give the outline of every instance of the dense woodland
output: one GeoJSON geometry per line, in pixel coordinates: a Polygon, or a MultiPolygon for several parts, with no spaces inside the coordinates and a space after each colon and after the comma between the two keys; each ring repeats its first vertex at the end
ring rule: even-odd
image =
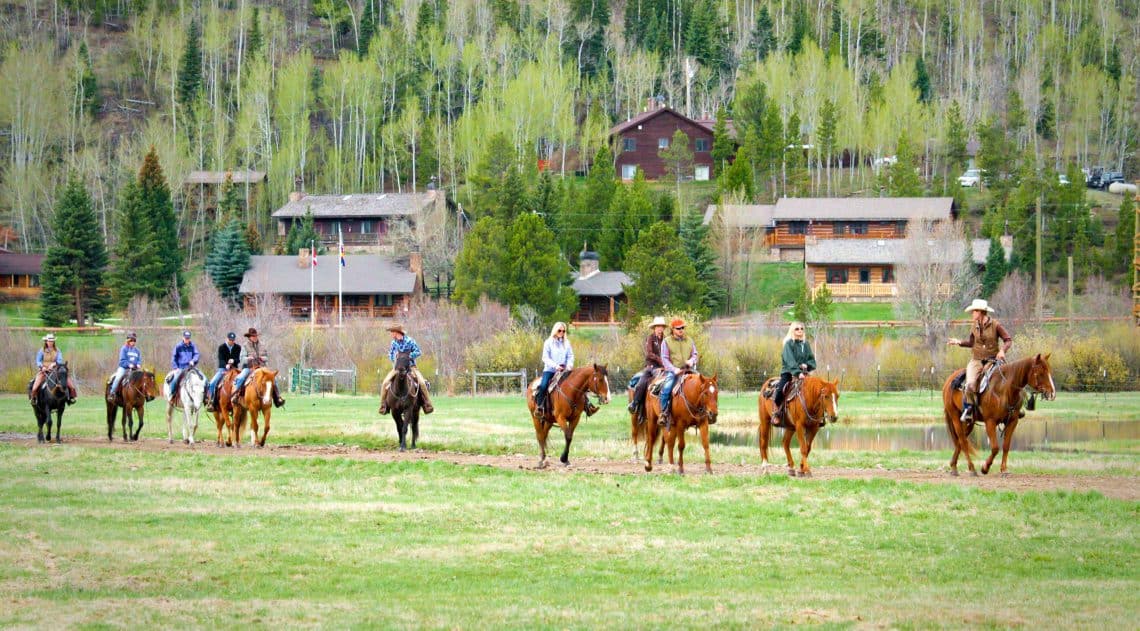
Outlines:
{"type": "MultiPolygon", "coordinates": [[[[0,217],[7,248],[43,252],[53,239],[53,212],[72,178],[86,190],[111,259],[116,259],[131,195],[137,195],[145,155],[153,146],[183,240],[251,223],[248,244],[271,250],[269,214],[295,189],[318,193],[422,190],[433,177],[473,222],[487,218],[483,233],[507,253],[513,233],[558,243],[544,269],[551,272],[590,242],[610,269],[679,247],[668,239],[693,241],[683,219],[711,198],[676,186],[616,185],[605,133],[612,125],[642,111],[651,96],[692,117],[721,119],[714,151],[723,168],[713,198],[761,202],[785,195],[951,195],[964,198],[956,183],[973,140],[989,186],[974,211],[979,234],[1013,233],[1018,245],[1016,265],[1029,265],[1037,200],[1042,197],[1050,276],[1059,275],[1065,255],[1076,255],[1079,273],[1104,268],[1123,281],[1132,228],[1091,214],[1078,169],[1097,164],[1138,176],[1140,2],[990,0],[732,0],[466,0],[344,1],[30,0],[0,3],[2,50],[0,217]],[[253,208],[231,207],[223,216],[205,218],[187,213],[179,181],[195,170],[265,170],[269,182],[253,208]],[[510,225],[529,210],[543,218],[544,226],[510,225]],[[671,237],[648,230],[658,220],[674,226],[671,237]],[[870,167],[883,156],[898,156],[894,167],[870,167]],[[1058,186],[1056,173],[1068,173],[1072,186],[1058,186]]],[[[489,293],[477,278],[462,279],[463,255],[444,250],[433,265],[454,263],[463,291],[489,293]]],[[[516,295],[510,301],[544,300],[546,314],[564,310],[565,297],[516,295]]],[[[201,266],[209,253],[201,248],[187,254],[185,266],[201,266]]],[[[533,270],[515,270],[516,283],[532,283],[533,270]]],[[[721,299],[707,296],[689,300],[714,308],[721,299]]]]}

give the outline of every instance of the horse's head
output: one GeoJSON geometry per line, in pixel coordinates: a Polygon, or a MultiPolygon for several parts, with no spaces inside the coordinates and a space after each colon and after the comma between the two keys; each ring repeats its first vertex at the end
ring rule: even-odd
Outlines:
{"type": "Polygon", "coordinates": [[[819,391],[819,396],[822,408],[822,415],[825,422],[834,423],[838,420],[839,380],[838,378],[833,382],[829,382],[825,380],[821,380],[822,384],[819,391]]]}
{"type": "Polygon", "coordinates": [[[396,356],[394,368],[399,374],[406,374],[411,369],[412,363],[411,357],[409,352],[399,352],[396,356]]]}
{"type": "Polygon", "coordinates": [[[608,404],[610,401],[610,394],[607,369],[606,365],[599,365],[595,363],[593,366],[593,373],[589,380],[588,387],[589,391],[599,396],[603,404],[608,404]]]}
{"type": "Polygon", "coordinates": [[[1050,354],[1043,355],[1037,354],[1033,359],[1027,377],[1027,384],[1034,390],[1040,393],[1045,400],[1054,400],[1056,396],[1055,387],[1049,363],[1050,354]]]}
{"type": "Polygon", "coordinates": [[[158,395],[158,391],[155,373],[148,371],[138,371],[138,386],[144,394],[148,402],[154,400],[158,395]]]}
{"type": "Polygon", "coordinates": [[[700,389],[699,397],[696,404],[698,408],[703,408],[710,421],[715,422],[718,412],[718,377],[715,373],[712,378],[707,378],[702,375],[698,375],[698,381],[700,389]]]}

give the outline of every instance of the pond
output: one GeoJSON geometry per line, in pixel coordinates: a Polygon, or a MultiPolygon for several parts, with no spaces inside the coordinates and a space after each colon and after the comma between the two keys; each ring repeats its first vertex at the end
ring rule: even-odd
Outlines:
{"type": "MultiPolygon", "coordinates": [[[[922,451],[951,450],[952,446],[945,425],[926,425],[858,427],[839,424],[824,427],[816,437],[813,449],[864,451],[886,451],[907,450],[922,451]]],[[[1081,449],[1095,451],[1097,442],[1140,439],[1140,421],[1105,422],[1101,421],[1053,421],[1027,422],[1023,420],[1018,426],[1013,436],[1012,449],[1020,451],[1050,451],[1057,444],[1083,443],[1081,449]]],[[[710,441],[717,444],[757,446],[758,442],[757,431],[711,432],[710,441]]],[[[977,447],[988,446],[984,426],[977,426],[971,434],[971,439],[977,447]]],[[[772,433],[772,446],[778,450],[782,440],[782,432],[777,430],[772,433]]],[[[798,443],[793,436],[793,449],[798,448],[798,443]]]]}

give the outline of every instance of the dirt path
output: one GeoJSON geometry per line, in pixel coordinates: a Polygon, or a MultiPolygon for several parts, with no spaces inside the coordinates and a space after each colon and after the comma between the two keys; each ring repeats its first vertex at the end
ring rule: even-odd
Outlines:
{"type": "MultiPolygon", "coordinates": [[[[198,442],[192,449],[198,453],[234,457],[265,457],[342,458],[379,462],[418,461],[439,461],[471,466],[488,466],[504,469],[531,470],[538,474],[586,473],[607,475],[645,474],[640,463],[590,458],[576,458],[570,467],[563,467],[554,460],[549,470],[535,470],[535,455],[483,455],[448,452],[409,451],[404,453],[363,449],[355,446],[319,446],[272,444],[263,449],[243,448],[239,450],[217,447],[211,442],[198,442]]],[[[1014,474],[1004,478],[997,475],[970,477],[968,473],[958,478],[950,477],[945,470],[843,469],[825,467],[814,470],[814,480],[846,479],[865,480],[877,479],[921,483],[953,484],[991,490],[1002,490],[1019,492],[1060,490],[1075,491],[1098,491],[1106,497],[1134,501],[1140,500],[1140,479],[1120,476],[1036,474],[1014,474]]],[[[191,448],[181,443],[170,444],[160,439],[145,439],[132,443],[85,437],[66,439],[65,445],[90,448],[142,450],[152,452],[185,451],[191,448]]],[[[762,469],[759,465],[714,463],[714,474],[751,476],[766,475],[785,475],[783,465],[762,469]]],[[[0,433],[0,442],[31,447],[36,445],[35,435],[0,433]]],[[[695,474],[703,471],[703,462],[691,462],[688,471],[695,474]]],[[[654,476],[672,470],[667,466],[655,468],[654,476]]]]}

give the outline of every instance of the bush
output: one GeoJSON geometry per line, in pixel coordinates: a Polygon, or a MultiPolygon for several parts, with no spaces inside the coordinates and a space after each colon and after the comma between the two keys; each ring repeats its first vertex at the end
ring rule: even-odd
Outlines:
{"type": "MultiPolygon", "coordinates": [[[[505,372],[526,369],[528,380],[541,372],[541,356],[544,339],[540,334],[519,329],[513,328],[494,335],[490,338],[476,343],[468,347],[465,353],[465,367],[468,373],[477,372],[505,372]]],[[[493,383],[487,382],[486,387],[500,387],[504,384],[501,379],[493,383]]],[[[508,386],[513,389],[516,385],[512,383],[508,386]]]]}
{"type": "Polygon", "coordinates": [[[1091,341],[1086,340],[1072,346],[1070,350],[1070,369],[1072,377],[1071,385],[1082,391],[1120,390],[1128,381],[1128,371],[1121,356],[1113,350],[1102,347],[1091,341]]]}
{"type": "Polygon", "coordinates": [[[731,344],[730,348],[739,374],[738,389],[758,390],[764,381],[768,378],[779,374],[782,343],[781,339],[770,337],[749,336],[749,337],[731,344]]]}

